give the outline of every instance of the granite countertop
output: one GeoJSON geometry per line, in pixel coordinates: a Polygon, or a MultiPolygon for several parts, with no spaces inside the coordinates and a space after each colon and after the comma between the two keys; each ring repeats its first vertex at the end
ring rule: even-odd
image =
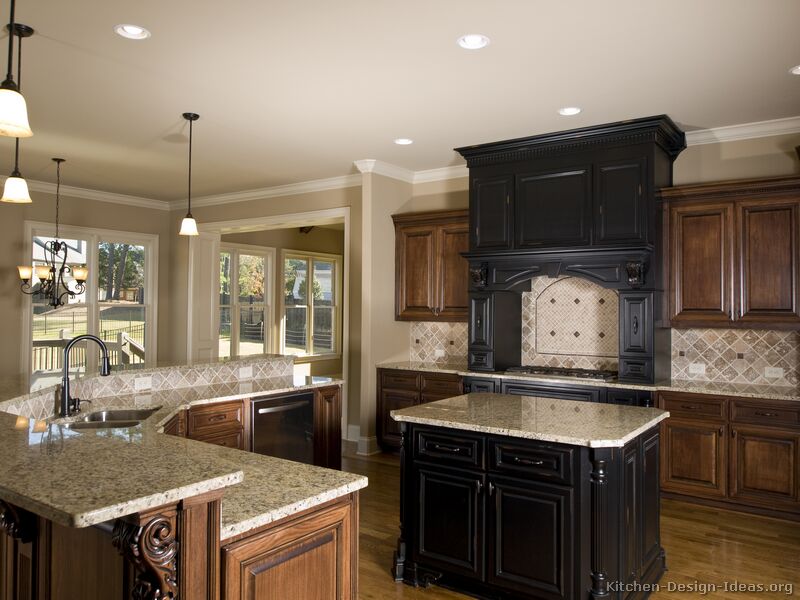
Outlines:
{"type": "Polygon", "coordinates": [[[390,412],[391,416],[397,421],[465,430],[588,447],[620,447],[668,417],[669,413],[660,409],[579,402],[538,397],[527,397],[505,394],[471,393],[390,412]]]}
{"type": "Polygon", "coordinates": [[[497,378],[525,381],[536,381],[547,383],[569,384],[593,387],[601,387],[631,389],[647,391],[677,391],[703,394],[779,400],[800,401],[800,386],[780,386],[679,380],[665,381],[654,384],[637,384],[570,378],[500,372],[477,372],[468,370],[466,363],[441,363],[406,361],[399,362],[386,362],[378,364],[379,368],[447,373],[470,377],[497,378]]]}
{"type": "Polygon", "coordinates": [[[0,445],[7,457],[0,465],[0,498],[66,526],[86,527],[204,492],[225,488],[221,510],[221,536],[223,540],[365,487],[368,481],[365,477],[162,434],[163,427],[177,412],[190,406],[339,384],[342,380],[325,377],[277,377],[234,384],[221,384],[99,399],[84,407],[85,413],[108,409],[158,407],[157,411],[136,427],[119,429],[73,430],[64,426],[65,422],[76,419],[36,420],[0,412],[0,445]]]}

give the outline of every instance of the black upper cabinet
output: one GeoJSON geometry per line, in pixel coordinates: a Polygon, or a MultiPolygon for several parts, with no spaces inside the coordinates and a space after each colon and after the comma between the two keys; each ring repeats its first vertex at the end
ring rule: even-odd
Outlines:
{"type": "Polygon", "coordinates": [[[496,250],[511,249],[512,245],[512,230],[511,226],[512,198],[514,190],[514,176],[500,176],[498,177],[477,177],[472,179],[471,184],[470,217],[470,243],[471,249],[496,250]]]}
{"type": "Polygon", "coordinates": [[[517,176],[517,188],[515,217],[516,231],[515,248],[553,247],[583,245],[590,243],[591,212],[591,167],[579,167],[517,176]]]}
{"type": "Polygon", "coordinates": [[[596,168],[594,202],[595,200],[595,235],[594,240],[596,244],[642,243],[647,241],[647,207],[645,201],[646,158],[638,158],[599,164],[596,168]]]}

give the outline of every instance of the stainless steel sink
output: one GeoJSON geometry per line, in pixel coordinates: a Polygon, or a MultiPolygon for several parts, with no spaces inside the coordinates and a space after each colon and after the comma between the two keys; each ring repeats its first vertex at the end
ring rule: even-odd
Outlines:
{"type": "Polygon", "coordinates": [[[136,426],[140,424],[140,421],[136,420],[117,420],[115,421],[80,421],[69,423],[62,425],[66,428],[76,430],[112,429],[113,428],[127,428],[136,426]]]}
{"type": "Polygon", "coordinates": [[[81,422],[115,422],[140,421],[146,419],[161,407],[147,409],[133,409],[111,410],[94,412],[87,415],[82,418],[81,422]]]}

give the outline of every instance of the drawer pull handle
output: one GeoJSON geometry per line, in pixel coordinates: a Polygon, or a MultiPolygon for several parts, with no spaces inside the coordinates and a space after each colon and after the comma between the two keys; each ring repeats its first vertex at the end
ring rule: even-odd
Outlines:
{"type": "Polygon", "coordinates": [[[779,415],[778,413],[770,412],[759,411],[755,411],[754,415],[758,416],[767,417],[778,417],[779,415]]]}
{"type": "Polygon", "coordinates": [[[433,448],[434,450],[446,452],[455,454],[461,452],[462,448],[458,447],[453,447],[445,446],[438,444],[433,444],[433,448]]]}
{"type": "Polygon", "coordinates": [[[518,464],[530,466],[544,466],[544,460],[538,460],[525,459],[515,456],[513,458],[513,462],[518,464]]]}
{"type": "Polygon", "coordinates": [[[217,415],[213,415],[208,418],[209,423],[210,422],[215,422],[227,420],[227,415],[225,414],[219,414],[217,415]]]}
{"type": "Polygon", "coordinates": [[[491,482],[489,482],[488,486],[488,490],[489,496],[493,496],[494,495],[495,487],[493,483],[491,482]]]}
{"type": "Polygon", "coordinates": [[[682,406],[681,404],[681,408],[688,410],[697,410],[701,408],[700,406],[694,405],[683,404],[682,406]]]}

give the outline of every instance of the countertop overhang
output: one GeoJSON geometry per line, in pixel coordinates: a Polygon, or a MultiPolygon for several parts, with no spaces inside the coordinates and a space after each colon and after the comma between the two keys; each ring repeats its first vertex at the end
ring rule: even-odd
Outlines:
{"type": "Polygon", "coordinates": [[[668,417],[668,412],[658,409],[503,394],[485,393],[471,393],[390,412],[396,421],[559,443],[596,448],[605,447],[621,447],[668,417]]]}

